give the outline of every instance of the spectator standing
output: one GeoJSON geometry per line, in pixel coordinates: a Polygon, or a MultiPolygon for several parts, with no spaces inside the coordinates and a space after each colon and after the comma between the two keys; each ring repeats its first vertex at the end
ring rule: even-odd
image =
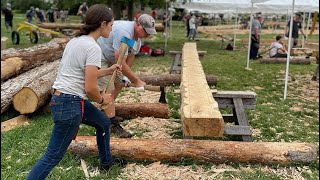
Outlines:
{"type": "Polygon", "coordinates": [[[153,9],[151,13],[151,15],[156,21],[157,19],[157,14],[156,9],[153,9]]]}
{"type": "Polygon", "coordinates": [[[52,7],[51,7],[47,10],[46,15],[48,22],[53,23],[56,21],[55,18],[54,11],[52,7]]]}
{"type": "Polygon", "coordinates": [[[64,10],[60,10],[59,14],[60,16],[61,22],[64,23],[65,23],[66,18],[66,14],[64,10]]]}
{"type": "Polygon", "coordinates": [[[10,32],[12,31],[13,23],[12,24],[13,18],[13,13],[11,8],[11,4],[9,3],[7,3],[6,6],[7,7],[3,9],[2,12],[4,14],[5,18],[5,24],[7,32],[10,32]],[[10,31],[9,30],[10,28],[10,31]]]}
{"type": "Polygon", "coordinates": [[[250,55],[250,59],[257,59],[259,47],[260,47],[260,43],[261,27],[262,18],[260,14],[258,14],[257,17],[257,19],[253,19],[251,26],[252,26],[251,35],[251,40],[250,55]]]}
{"type": "Polygon", "coordinates": [[[36,9],[35,7],[35,16],[38,21],[38,23],[42,23],[46,21],[46,18],[44,17],[46,17],[43,11],[37,7],[36,9]]]}
{"type": "Polygon", "coordinates": [[[192,15],[188,14],[186,15],[185,15],[183,19],[184,23],[186,26],[187,33],[186,36],[188,39],[190,30],[189,24],[189,21],[191,17],[191,16],[192,15]]]}
{"type": "Polygon", "coordinates": [[[27,22],[32,23],[33,18],[35,15],[34,8],[32,5],[28,11],[27,11],[25,15],[27,22]]]}
{"type": "Polygon", "coordinates": [[[196,33],[196,16],[194,15],[192,15],[189,21],[189,27],[190,29],[188,39],[191,40],[191,39],[194,40],[196,33]]]}
{"type": "Polygon", "coordinates": [[[81,18],[81,23],[84,23],[84,20],[86,16],[87,10],[88,12],[88,7],[86,2],[83,2],[82,6],[81,4],[78,10],[77,16],[78,14],[81,18]]]}
{"type": "MultiPolygon", "coordinates": [[[[302,28],[301,21],[301,14],[297,13],[294,18],[293,21],[292,35],[293,43],[291,43],[291,48],[293,47],[297,47],[298,44],[299,32],[300,31],[302,35],[303,35],[305,39],[306,38],[306,34],[305,36],[304,32],[302,28]]],[[[288,37],[289,37],[290,22],[289,20],[285,29],[285,36],[288,37]]]]}

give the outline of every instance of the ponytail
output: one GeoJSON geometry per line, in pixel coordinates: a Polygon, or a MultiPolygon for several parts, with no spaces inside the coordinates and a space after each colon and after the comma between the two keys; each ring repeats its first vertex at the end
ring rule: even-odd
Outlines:
{"type": "Polygon", "coordinates": [[[85,25],[81,26],[80,30],[77,32],[75,36],[78,37],[83,35],[87,35],[92,31],[96,30],[100,25],[100,24],[93,25],[83,24],[85,25]]]}

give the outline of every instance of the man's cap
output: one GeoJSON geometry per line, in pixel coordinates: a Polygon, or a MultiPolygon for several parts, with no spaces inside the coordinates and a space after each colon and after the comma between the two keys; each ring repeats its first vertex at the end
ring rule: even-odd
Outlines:
{"type": "Polygon", "coordinates": [[[142,14],[138,19],[138,23],[143,27],[148,34],[153,35],[157,34],[155,27],[155,21],[153,17],[147,14],[142,14]]]}

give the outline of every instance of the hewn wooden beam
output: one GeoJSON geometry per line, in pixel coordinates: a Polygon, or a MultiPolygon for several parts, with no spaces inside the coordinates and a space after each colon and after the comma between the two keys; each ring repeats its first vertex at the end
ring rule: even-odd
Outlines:
{"type": "Polygon", "coordinates": [[[29,123],[27,116],[23,115],[20,115],[18,116],[3,122],[1,122],[1,132],[5,132],[10,130],[16,127],[24,125],[28,125],[29,123]]]}
{"type": "Polygon", "coordinates": [[[223,136],[224,130],[224,122],[221,114],[218,107],[218,103],[214,100],[212,94],[206,81],[206,78],[200,62],[197,50],[196,43],[185,43],[183,47],[182,54],[182,69],[180,90],[181,94],[181,116],[183,127],[183,132],[184,136],[203,136],[208,137],[219,136],[223,136]]]}

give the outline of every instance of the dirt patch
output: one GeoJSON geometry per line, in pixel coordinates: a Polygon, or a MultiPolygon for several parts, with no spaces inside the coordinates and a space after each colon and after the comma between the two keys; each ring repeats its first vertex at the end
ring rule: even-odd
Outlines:
{"type": "Polygon", "coordinates": [[[287,89],[289,89],[288,94],[288,96],[294,96],[302,100],[304,100],[314,102],[319,102],[319,81],[311,81],[312,75],[294,75],[293,79],[292,77],[290,78],[295,80],[291,82],[292,84],[292,86],[287,89]]]}

